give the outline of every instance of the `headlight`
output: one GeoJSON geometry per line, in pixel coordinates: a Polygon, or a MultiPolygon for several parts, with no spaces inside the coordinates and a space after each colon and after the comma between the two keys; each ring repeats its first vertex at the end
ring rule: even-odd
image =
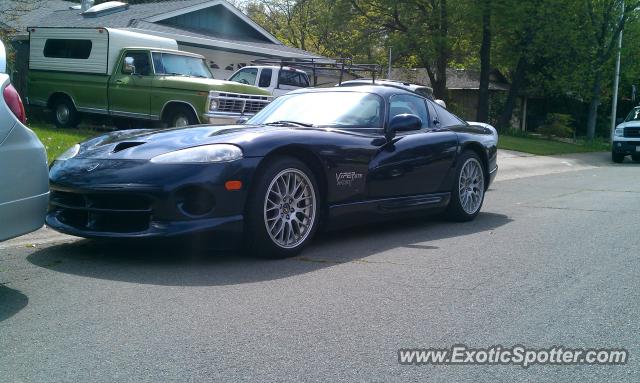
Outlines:
{"type": "Polygon", "coordinates": [[[219,105],[217,100],[213,99],[210,100],[209,110],[212,111],[213,111],[217,110],[219,105]]]}
{"type": "Polygon", "coordinates": [[[70,159],[74,157],[78,154],[80,149],[80,145],[79,144],[75,144],[70,148],[68,149],[55,159],[57,160],[55,161],[64,161],[70,159]]]}
{"type": "Polygon", "coordinates": [[[622,137],[624,134],[624,128],[616,128],[614,132],[614,135],[618,137],[622,137]]]}
{"type": "Polygon", "coordinates": [[[243,154],[241,149],[237,146],[225,144],[214,144],[188,148],[164,154],[154,157],[150,161],[153,163],[162,163],[167,164],[176,163],[209,163],[228,162],[242,158],[243,154]]]}

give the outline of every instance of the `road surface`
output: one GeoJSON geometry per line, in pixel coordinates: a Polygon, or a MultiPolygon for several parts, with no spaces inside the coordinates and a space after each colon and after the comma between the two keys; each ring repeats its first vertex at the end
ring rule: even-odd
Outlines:
{"type": "Polygon", "coordinates": [[[0,375],[5,382],[92,381],[98,382],[219,381],[571,381],[620,382],[637,381],[640,371],[640,240],[638,221],[640,214],[640,164],[612,165],[604,154],[587,161],[578,160],[563,171],[539,176],[535,166],[505,164],[503,178],[491,186],[482,214],[473,223],[455,224],[426,219],[413,219],[321,235],[301,256],[289,260],[261,261],[209,249],[200,244],[119,246],[67,238],[39,242],[30,238],[0,248],[0,375]],[[424,347],[448,348],[456,343],[477,347],[525,345],[532,348],[564,347],[627,348],[630,361],[622,366],[441,366],[399,366],[397,349],[424,347]]]}

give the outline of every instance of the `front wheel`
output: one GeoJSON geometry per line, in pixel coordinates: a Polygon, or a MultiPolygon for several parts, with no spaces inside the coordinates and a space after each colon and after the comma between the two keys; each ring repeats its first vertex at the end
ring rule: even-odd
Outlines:
{"type": "Polygon", "coordinates": [[[177,106],[170,110],[167,114],[165,121],[168,127],[182,127],[190,125],[194,125],[198,123],[198,121],[195,115],[191,109],[185,106],[177,106]]]}
{"type": "Polygon", "coordinates": [[[485,190],[485,171],[480,158],[475,152],[469,151],[465,151],[461,155],[456,168],[456,174],[454,187],[451,193],[451,200],[447,208],[446,213],[447,218],[454,221],[463,222],[472,220],[479,214],[484,200],[485,190]]]}
{"type": "Polygon", "coordinates": [[[245,250],[252,255],[265,258],[282,258],[294,256],[299,253],[312,238],[318,226],[319,196],[319,191],[313,174],[305,164],[295,158],[283,157],[270,162],[257,178],[254,189],[247,208],[247,228],[245,246],[245,250]]]}
{"type": "Polygon", "coordinates": [[[624,160],[624,154],[620,154],[618,153],[612,152],[612,161],[615,163],[622,163],[624,160]]]}

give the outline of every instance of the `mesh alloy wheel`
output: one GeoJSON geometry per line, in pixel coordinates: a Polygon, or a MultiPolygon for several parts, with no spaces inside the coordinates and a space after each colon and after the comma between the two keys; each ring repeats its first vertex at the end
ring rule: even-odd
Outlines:
{"type": "Polygon", "coordinates": [[[459,197],[461,206],[466,213],[471,215],[476,213],[482,205],[484,193],[484,176],[481,163],[475,158],[468,158],[461,168],[459,179],[459,197]]]}
{"type": "Polygon", "coordinates": [[[268,187],[264,203],[264,223],[271,241],[280,248],[291,249],[301,245],[309,235],[316,219],[317,197],[312,183],[306,174],[299,169],[288,168],[279,172],[273,179],[268,187]]]}

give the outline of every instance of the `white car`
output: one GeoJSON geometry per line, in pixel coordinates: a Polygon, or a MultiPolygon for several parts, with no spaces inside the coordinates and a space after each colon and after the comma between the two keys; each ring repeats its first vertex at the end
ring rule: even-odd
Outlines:
{"type": "Polygon", "coordinates": [[[0,40],[0,90],[3,94],[0,98],[0,241],[15,237],[38,229],[43,226],[49,200],[48,169],[46,151],[36,134],[25,126],[26,120],[25,110],[19,94],[11,84],[7,71],[6,54],[4,46],[0,40]]]}
{"type": "Polygon", "coordinates": [[[630,155],[635,162],[640,162],[640,107],[634,107],[623,122],[616,127],[612,144],[612,158],[613,162],[620,163],[624,161],[625,156],[630,155]]]}
{"type": "Polygon", "coordinates": [[[306,72],[291,67],[269,66],[246,66],[232,74],[229,81],[256,86],[269,91],[273,96],[278,97],[282,95],[293,91],[297,89],[305,88],[310,86],[310,79],[306,72]]]}

